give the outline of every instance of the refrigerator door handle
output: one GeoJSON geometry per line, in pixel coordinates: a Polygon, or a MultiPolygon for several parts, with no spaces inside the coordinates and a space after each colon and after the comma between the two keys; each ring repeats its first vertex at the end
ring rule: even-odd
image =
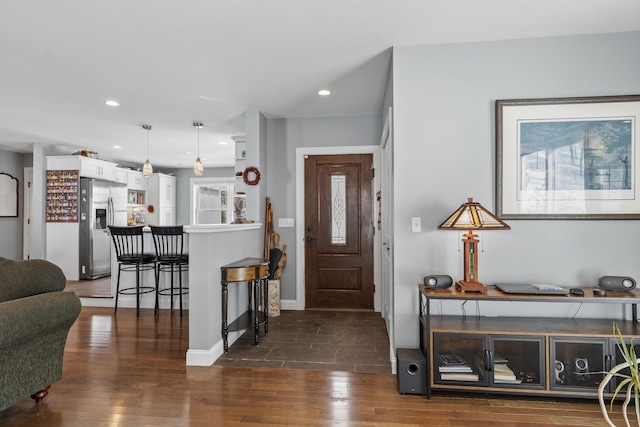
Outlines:
{"type": "Polygon", "coordinates": [[[107,219],[107,225],[114,225],[113,222],[114,217],[115,213],[114,210],[113,201],[111,197],[109,197],[108,200],[107,219]]]}

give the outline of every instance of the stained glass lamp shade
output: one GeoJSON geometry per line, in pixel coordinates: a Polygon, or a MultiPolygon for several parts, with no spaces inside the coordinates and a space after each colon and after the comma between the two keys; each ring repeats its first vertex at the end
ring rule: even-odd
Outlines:
{"type": "Polygon", "coordinates": [[[467,203],[463,204],[437,228],[445,230],[468,230],[463,239],[464,249],[464,279],[456,282],[456,289],[461,292],[487,292],[487,287],[478,281],[478,262],[477,245],[479,242],[478,235],[474,233],[474,230],[510,230],[509,226],[481,205],[469,198],[467,203]]]}

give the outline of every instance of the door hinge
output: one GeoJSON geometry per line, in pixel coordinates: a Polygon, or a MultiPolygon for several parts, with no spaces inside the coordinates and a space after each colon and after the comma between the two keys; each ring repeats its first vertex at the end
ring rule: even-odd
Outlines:
{"type": "Polygon", "coordinates": [[[373,284],[373,291],[375,294],[376,290],[376,286],[377,285],[373,284]]]}
{"type": "Polygon", "coordinates": [[[373,178],[375,178],[375,168],[373,168],[371,169],[372,177],[373,178]]]}

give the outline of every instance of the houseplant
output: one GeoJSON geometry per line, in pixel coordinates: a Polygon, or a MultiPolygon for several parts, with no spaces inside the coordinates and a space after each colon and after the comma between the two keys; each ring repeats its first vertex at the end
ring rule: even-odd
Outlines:
{"type": "Polygon", "coordinates": [[[621,390],[626,387],[626,396],[622,408],[624,417],[627,427],[630,427],[627,410],[632,396],[634,397],[636,420],[640,426],[640,374],[638,370],[640,359],[637,357],[633,341],[627,345],[622,335],[618,326],[614,323],[614,332],[618,337],[618,343],[616,344],[625,361],[615,366],[608,371],[598,387],[598,397],[601,409],[606,422],[610,426],[615,427],[609,417],[606,405],[604,401],[604,390],[607,385],[614,376],[620,378],[620,380],[611,399],[610,408],[612,410],[614,401],[621,390]],[[619,372],[625,368],[629,368],[629,374],[619,372]]]}

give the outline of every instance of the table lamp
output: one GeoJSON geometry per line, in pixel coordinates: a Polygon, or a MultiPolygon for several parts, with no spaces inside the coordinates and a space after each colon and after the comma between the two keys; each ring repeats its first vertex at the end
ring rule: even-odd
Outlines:
{"type": "Polygon", "coordinates": [[[468,198],[468,202],[463,204],[440,225],[437,229],[450,230],[468,230],[463,239],[464,247],[464,279],[456,282],[456,289],[462,293],[469,292],[479,292],[486,293],[488,288],[477,280],[478,264],[477,243],[479,242],[478,235],[474,233],[474,230],[510,230],[509,226],[481,205],[480,203],[474,202],[472,198],[468,198]]]}

